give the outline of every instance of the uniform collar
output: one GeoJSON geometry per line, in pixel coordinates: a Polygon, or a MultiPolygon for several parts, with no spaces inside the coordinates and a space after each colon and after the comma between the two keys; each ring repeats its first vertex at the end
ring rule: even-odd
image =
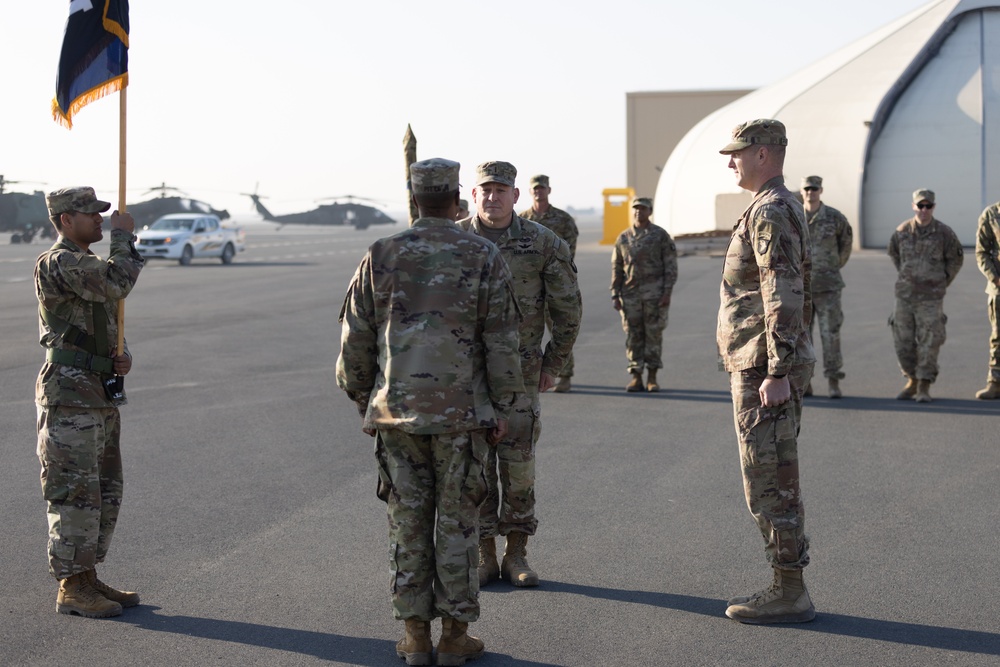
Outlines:
{"type": "MultiPolygon", "coordinates": [[[[511,238],[519,238],[523,233],[523,225],[521,219],[516,213],[512,213],[512,223],[502,231],[511,238]]],[[[472,227],[478,234],[482,235],[482,230],[485,226],[477,214],[472,219],[472,227]]]]}

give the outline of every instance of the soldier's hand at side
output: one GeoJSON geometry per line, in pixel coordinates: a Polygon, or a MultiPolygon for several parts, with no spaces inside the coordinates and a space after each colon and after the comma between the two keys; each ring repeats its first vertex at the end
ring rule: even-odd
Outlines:
{"type": "Polygon", "coordinates": [[[766,407],[774,407],[779,406],[787,402],[791,396],[790,384],[787,376],[782,378],[775,378],[769,375],[762,383],[759,390],[759,395],[762,405],[766,407]]]}
{"type": "Polygon", "coordinates": [[[556,379],[555,377],[544,372],[542,372],[539,379],[538,387],[539,393],[544,393],[556,385],[556,379]]]}
{"type": "Polygon", "coordinates": [[[1000,277],[998,277],[994,282],[997,287],[1000,287],[1000,277]]]}
{"type": "Polygon", "coordinates": [[[374,438],[377,434],[377,429],[374,428],[364,427],[363,426],[362,430],[364,433],[374,438]]]}
{"type": "Polygon", "coordinates": [[[621,302],[619,298],[616,297],[612,299],[612,303],[614,310],[619,311],[621,310],[622,306],[621,307],[621,302]]]}
{"type": "Polygon", "coordinates": [[[504,419],[497,419],[497,426],[490,430],[487,439],[490,444],[495,445],[505,438],[508,432],[508,421],[504,419]]]}
{"type": "Polygon", "coordinates": [[[110,220],[111,220],[111,229],[120,229],[130,233],[134,233],[135,224],[132,216],[129,212],[119,213],[117,210],[112,213],[110,220]]]}
{"type": "Polygon", "coordinates": [[[127,354],[121,355],[117,355],[116,350],[112,352],[113,365],[113,369],[116,375],[125,376],[130,371],[132,364],[132,360],[131,356],[127,354]]]}
{"type": "Polygon", "coordinates": [[[671,300],[671,294],[664,294],[659,301],[659,307],[663,308],[664,307],[669,307],[671,300]]]}

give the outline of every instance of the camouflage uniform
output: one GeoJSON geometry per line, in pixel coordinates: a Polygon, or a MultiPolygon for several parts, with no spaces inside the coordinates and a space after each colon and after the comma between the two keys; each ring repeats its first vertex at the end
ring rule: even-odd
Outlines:
{"type": "MultiPolygon", "coordinates": [[[[520,218],[538,223],[553,232],[569,245],[571,257],[575,260],[575,255],[579,231],[573,217],[566,212],[550,205],[545,213],[536,213],[532,207],[518,214],[520,218]]],[[[563,377],[572,377],[574,373],[574,357],[571,349],[566,363],[559,375],[563,377]]],[[[552,332],[552,320],[546,308],[545,323],[549,331],[552,332]]]]}
{"type": "Polygon", "coordinates": [[[105,394],[101,378],[112,374],[111,357],[117,338],[118,300],[126,297],[134,286],[144,262],[133,246],[134,236],[125,230],[112,229],[108,261],[62,237],[37,259],[34,272],[35,292],[40,305],[39,342],[47,351],[46,363],[42,366],[36,382],[35,397],[37,409],[37,454],[41,464],[41,482],[47,509],[49,528],[48,552],[50,573],[59,580],[92,570],[107,556],[121,504],[123,485],[120,445],[120,417],[118,408],[125,400],[110,401],[105,394]],[[80,334],[93,337],[102,324],[94,318],[103,319],[108,349],[97,351],[97,359],[82,348],[80,334]],[[77,331],[54,328],[52,316],[59,322],[74,326],[77,331]],[[64,355],[49,362],[55,353],[64,355]],[[73,361],[65,357],[74,353],[73,361]]]}
{"type": "Polygon", "coordinates": [[[846,264],[852,251],[853,239],[852,229],[845,216],[838,210],[821,203],[819,209],[812,215],[806,213],[811,245],[812,273],[812,301],[814,317],[810,323],[810,336],[812,337],[814,323],[818,320],[823,353],[824,377],[840,380],[846,376],[841,370],[843,363],[840,340],[840,330],[844,320],[841,302],[841,291],[845,285],[839,270],[846,264]]]}
{"type": "Polygon", "coordinates": [[[797,447],[803,392],[811,377],[814,355],[805,324],[811,317],[810,252],[808,233],[802,206],[785,187],[781,176],[764,183],[734,229],[723,270],[717,340],[723,365],[730,374],[735,420],[741,455],[746,501],[764,539],[766,557],[773,567],[789,570],[802,569],[809,563],[808,543],[804,531],[804,509],[799,486],[797,447]],[[777,407],[763,407],[758,392],[767,375],[788,377],[792,399],[777,407]]]}
{"type": "Polygon", "coordinates": [[[899,225],[890,240],[888,252],[898,272],[895,288],[895,311],[890,319],[898,362],[903,374],[909,378],[934,382],[938,374],[938,353],[946,338],[945,326],[947,319],[943,309],[943,300],[947,286],[954,280],[963,263],[963,247],[951,228],[934,218],[926,226],[920,227],[914,218],[899,225]]]}
{"type": "Polygon", "coordinates": [[[987,279],[988,283],[985,291],[988,295],[988,315],[991,326],[989,371],[988,381],[1000,384],[1000,298],[1000,289],[997,285],[997,280],[1000,275],[1000,201],[986,208],[979,218],[976,245],[976,256],[978,267],[987,279]]]}
{"type": "MultiPolygon", "coordinates": [[[[533,536],[537,528],[535,513],[535,445],[540,434],[540,404],[538,385],[541,372],[557,377],[564,367],[578,332],[581,319],[581,297],[576,278],[576,270],[568,245],[552,232],[538,224],[514,215],[511,223],[496,242],[513,275],[514,290],[523,318],[519,331],[521,364],[525,393],[519,397],[510,416],[508,436],[491,451],[486,467],[489,494],[480,511],[480,532],[484,538],[518,532],[533,536]],[[542,340],[545,327],[544,314],[546,308],[552,317],[551,338],[542,351],[542,340]],[[501,506],[500,487],[504,491],[501,506]],[[499,462],[499,487],[497,476],[499,462]]],[[[476,215],[459,223],[465,228],[480,236],[485,236],[480,218],[476,215]]]]}
{"type": "Polygon", "coordinates": [[[470,622],[479,618],[477,566],[478,545],[477,510],[487,491],[482,467],[489,448],[485,437],[498,418],[505,420],[523,383],[518,372],[518,311],[508,270],[495,246],[459,229],[452,220],[423,216],[409,229],[372,244],[352,280],[341,312],[342,350],[337,363],[337,383],[359,407],[365,428],[378,430],[376,449],[381,489],[388,503],[393,610],[395,618],[429,620],[436,616],[470,622]]]}
{"type": "Polygon", "coordinates": [[[643,368],[656,369],[662,368],[662,334],[668,323],[668,307],[659,306],[660,298],[671,293],[678,275],[676,246],[666,229],[651,223],[642,230],[632,225],[617,238],[612,257],[611,296],[620,300],[622,323],[626,336],[626,349],[629,372],[641,372],[643,368]]]}

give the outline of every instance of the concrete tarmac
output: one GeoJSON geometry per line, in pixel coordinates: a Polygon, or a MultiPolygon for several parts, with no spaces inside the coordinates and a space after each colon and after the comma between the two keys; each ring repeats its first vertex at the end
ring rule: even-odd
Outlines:
{"type": "MultiPolygon", "coordinates": [[[[529,561],[543,580],[538,589],[518,590],[500,581],[481,592],[482,617],[471,629],[488,647],[478,665],[833,665],[996,665],[1000,660],[1000,631],[993,613],[1000,595],[1000,541],[997,479],[1000,472],[1000,403],[974,400],[986,377],[988,328],[983,279],[971,252],[945,300],[949,332],[931,405],[893,400],[902,384],[886,320],[893,307],[894,267],[881,250],[856,251],[846,268],[843,400],[826,399],[822,377],[814,383],[818,396],[806,401],[799,450],[813,561],[804,575],[819,615],[813,623],[773,627],[743,626],[724,617],[725,599],[759,589],[771,580],[760,538],[744,502],[726,374],[718,371],[714,338],[722,258],[698,254],[683,257],[665,336],[661,394],[626,394],[624,335],[609,298],[610,253],[594,223],[585,225],[577,258],[585,310],[572,393],[544,395],[537,484],[539,531],[529,542],[529,561]]],[[[257,226],[248,232],[248,248],[231,267],[200,259],[191,266],[150,262],[126,304],[126,336],[136,364],[125,382],[130,403],[122,409],[126,493],[103,580],[141,592],[142,604],[113,620],[94,620],[55,614],[56,582],[47,574],[45,513],[35,454],[33,383],[42,360],[31,276],[33,261],[46,245],[0,246],[0,425],[0,501],[5,509],[0,560],[8,583],[0,600],[0,665],[394,665],[402,624],[391,618],[385,510],[376,497],[372,442],[333,376],[340,335],[337,317],[348,282],[369,242],[402,226],[364,230],[257,226]]]]}

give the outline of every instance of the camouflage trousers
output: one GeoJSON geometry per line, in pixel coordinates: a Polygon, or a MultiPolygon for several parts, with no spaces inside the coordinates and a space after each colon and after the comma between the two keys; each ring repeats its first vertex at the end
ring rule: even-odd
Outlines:
{"type": "Polygon", "coordinates": [[[411,434],[397,429],[379,430],[380,441],[376,450],[381,484],[388,490],[389,560],[392,574],[391,589],[393,613],[396,619],[430,620],[436,617],[450,617],[465,622],[475,622],[479,616],[478,547],[477,512],[485,494],[483,463],[488,447],[485,430],[426,435],[411,434]]]}
{"type": "MultiPolygon", "coordinates": [[[[574,373],[574,356],[571,350],[562,370],[559,374],[560,377],[572,377],[574,373]]],[[[547,305],[545,306],[545,324],[551,335],[552,329],[552,322],[547,305]]]]}
{"type": "Polygon", "coordinates": [[[797,454],[797,438],[799,434],[803,391],[811,379],[813,364],[793,367],[788,376],[792,394],[791,399],[781,406],[766,408],[761,405],[759,390],[767,374],[766,368],[757,368],[731,373],[730,377],[736,430],[740,452],[746,502],[764,540],[766,558],[770,565],[783,569],[803,569],[809,562],[809,543],[804,531],[805,512],[799,485],[799,466],[797,454]]]}
{"type": "Polygon", "coordinates": [[[37,405],[37,455],[41,464],[41,487],[46,501],[49,530],[48,547],[49,571],[58,580],[91,570],[106,557],[116,525],[123,492],[123,479],[120,446],[120,416],[117,408],[81,408],[37,405]]]}
{"type": "Polygon", "coordinates": [[[996,295],[990,295],[988,301],[988,314],[991,327],[989,373],[988,380],[992,382],[1000,382],[1000,298],[996,295]]]}
{"type": "Polygon", "coordinates": [[[509,417],[507,437],[490,449],[485,468],[487,484],[487,497],[480,509],[479,531],[483,537],[492,537],[517,532],[534,535],[538,524],[535,514],[535,445],[540,435],[540,405],[536,392],[518,394],[509,417]]]}
{"type": "Polygon", "coordinates": [[[824,376],[831,379],[842,379],[846,376],[841,370],[843,363],[840,333],[844,318],[841,303],[841,290],[812,293],[813,317],[810,326],[810,335],[812,339],[817,320],[822,344],[824,376]]]}
{"type": "Polygon", "coordinates": [[[626,335],[626,352],[628,360],[628,372],[641,371],[645,368],[654,369],[662,368],[662,336],[668,322],[668,308],[659,306],[658,298],[650,300],[624,296],[621,299],[621,313],[623,328],[626,335]]]}
{"type": "Polygon", "coordinates": [[[909,378],[934,382],[939,372],[938,359],[939,350],[946,340],[946,328],[947,317],[943,311],[943,300],[909,301],[897,298],[894,312],[890,320],[898,363],[903,374],[909,378]]]}

